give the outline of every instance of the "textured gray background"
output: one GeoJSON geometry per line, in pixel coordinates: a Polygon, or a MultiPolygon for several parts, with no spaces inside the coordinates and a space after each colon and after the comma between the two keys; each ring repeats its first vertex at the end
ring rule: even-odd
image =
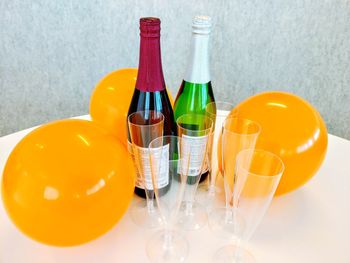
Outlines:
{"type": "Polygon", "coordinates": [[[214,23],[212,38],[212,76],[217,100],[228,100],[236,102],[260,91],[269,90],[287,90],[304,97],[317,107],[327,123],[330,132],[350,139],[350,5],[348,0],[269,0],[199,1],[179,0],[175,1],[155,0],[106,0],[90,1],[0,0],[0,136],[54,119],[84,114],[88,112],[89,97],[94,86],[106,73],[121,67],[136,67],[138,62],[138,19],[142,16],[159,16],[162,20],[162,45],[164,74],[174,96],[183,76],[189,49],[191,17],[196,14],[208,14],[213,17],[214,23]]]}

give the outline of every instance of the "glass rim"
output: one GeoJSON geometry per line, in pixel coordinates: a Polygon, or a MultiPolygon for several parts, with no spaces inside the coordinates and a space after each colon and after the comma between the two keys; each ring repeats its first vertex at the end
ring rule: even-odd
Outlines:
{"type": "Polygon", "coordinates": [[[206,110],[208,106],[209,105],[211,105],[216,104],[214,105],[219,104],[226,104],[234,107],[235,105],[233,103],[225,101],[214,101],[216,102],[211,102],[206,105],[206,110]]]}
{"type": "Polygon", "coordinates": [[[263,149],[249,148],[250,149],[246,149],[239,152],[236,157],[236,169],[240,169],[249,174],[250,175],[261,178],[275,178],[280,176],[284,173],[285,169],[285,165],[282,159],[276,154],[269,151],[263,149]],[[281,165],[280,171],[272,175],[266,175],[255,173],[252,172],[240,165],[238,165],[239,161],[239,160],[243,154],[247,153],[248,152],[252,152],[253,154],[257,152],[263,153],[273,157],[274,159],[278,160],[278,161],[281,165]]]}
{"type": "MultiPolygon", "coordinates": [[[[177,143],[183,139],[179,136],[173,135],[162,135],[164,136],[160,136],[154,139],[149,143],[148,148],[149,154],[151,154],[152,149],[156,149],[160,147],[164,146],[164,144],[156,146],[153,146],[154,143],[155,145],[157,141],[166,138],[173,138],[177,140],[177,143]]],[[[172,161],[175,161],[183,158],[176,157],[178,158],[176,159],[171,159],[169,158],[168,162],[172,161]]]]}
{"type": "MultiPolygon", "coordinates": [[[[224,101],[214,101],[216,102],[211,102],[206,105],[205,109],[206,113],[213,117],[213,116],[217,116],[219,114],[215,113],[211,113],[213,112],[208,111],[208,106],[210,105],[225,104],[233,107],[232,108],[231,110],[230,110],[228,115],[226,116],[229,116],[232,111],[233,110],[234,110],[235,105],[232,103],[224,101]]],[[[218,110],[217,108],[216,110],[218,110]]]]}
{"type": "Polygon", "coordinates": [[[238,117],[236,116],[232,116],[228,115],[226,119],[224,121],[222,125],[223,130],[228,132],[229,133],[237,135],[246,136],[253,136],[257,135],[261,132],[262,128],[260,124],[258,122],[245,118],[238,117]],[[258,128],[258,130],[256,132],[252,133],[241,133],[235,132],[225,128],[225,126],[226,122],[230,119],[233,119],[247,121],[257,126],[258,128]]]}
{"type": "Polygon", "coordinates": [[[190,113],[186,113],[188,114],[184,114],[180,116],[176,119],[176,123],[178,127],[184,130],[189,130],[194,132],[198,132],[209,131],[213,128],[213,120],[211,118],[204,114],[192,113],[194,114],[190,113]],[[179,119],[183,117],[185,117],[186,116],[202,116],[209,121],[210,121],[211,124],[209,128],[196,130],[182,127],[178,122],[179,119]]]}
{"type": "Polygon", "coordinates": [[[165,119],[165,118],[164,114],[158,111],[152,110],[148,110],[144,111],[138,111],[134,112],[129,115],[128,114],[127,120],[129,125],[137,126],[142,127],[149,127],[156,126],[162,123],[164,123],[165,119]],[[158,122],[153,124],[136,124],[130,121],[130,117],[140,113],[144,113],[147,112],[152,112],[158,114],[160,114],[161,118],[162,119],[158,122]]]}
{"type": "Polygon", "coordinates": [[[159,147],[150,147],[152,143],[153,143],[158,140],[166,138],[176,138],[181,140],[181,137],[176,135],[163,135],[158,137],[156,138],[155,138],[152,140],[151,141],[149,144],[148,148],[153,148],[151,149],[157,148],[159,147]]]}

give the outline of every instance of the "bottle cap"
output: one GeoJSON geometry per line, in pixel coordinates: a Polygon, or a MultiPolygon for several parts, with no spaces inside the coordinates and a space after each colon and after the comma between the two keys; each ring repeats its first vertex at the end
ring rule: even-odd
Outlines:
{"type": "Polygon", "coordinates": [[[200,34],[210,34],[212,24],[210,16],[200,15],[194,17],[192,23],[193,33],[200,34]]]}
{"type": "Polygon", "coordinates": [[[143,37],[150,37],[148,38],[155,37],[160,37],[160,24],[161,22],[159,18],[151,17],[143,17],[145,18],[140,18],[140,35],[143,37]]]}

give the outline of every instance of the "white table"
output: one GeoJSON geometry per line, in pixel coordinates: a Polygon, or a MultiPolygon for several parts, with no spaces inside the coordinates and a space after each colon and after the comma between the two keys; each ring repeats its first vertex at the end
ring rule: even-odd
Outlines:
{"type": "MultiPolygon", "coordinates": [[[[330,263],[350,263],[350,141],[329,134],[329,145],[327,155],[322,167],[314,178],[301,188],[291,193],[274,199],[268,212],[250,242],[250,250],[260,263],[297,263],[301,262],[330,263]]],[[[127,212],[120,222],[108,233],[97,240],[81,246],[70,248],[57,248],[43,245],[29,239],[18,231],[8,218],[1,203],[0,208],[0,263],[20,263],[24,262],[37,263],[83,263],[148,262],[145,251],[145,243],[155,230],[145,230],[135,225],[131,221],[127,212]]],[[[199,231],[186,233],[190,244],[190,254],[187,262],[210,262],[213,253],[220,247],[229,241],[215,237],[207,227],[199,231]]],[[[1,175],[8,156],[13,148],[31,129],[28,129],[0,138],[0,171],[1,175]]]]}

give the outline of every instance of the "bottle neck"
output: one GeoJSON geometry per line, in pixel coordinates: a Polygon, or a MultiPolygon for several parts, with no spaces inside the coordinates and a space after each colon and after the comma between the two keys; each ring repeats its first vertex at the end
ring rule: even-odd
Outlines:
{"type": "Polygon", "coordinates": [[[191,50],[189,64],[188,64],[184,80],[188,82],[194,83],[205,84],[211,80],[209,66],[209,34],[199,34],[193,33],[191,43],[191,50]]]}
{"type": "Polygon", "coordinates": [[[141,35],[140,44],[139,64],[138,73],[136,84],[136,89],[146,92],[151,92],[160,91],[165,89],[165,83],[163,75],[161,57],[160,41],[160,37],[146,37],[141,35]]]}

